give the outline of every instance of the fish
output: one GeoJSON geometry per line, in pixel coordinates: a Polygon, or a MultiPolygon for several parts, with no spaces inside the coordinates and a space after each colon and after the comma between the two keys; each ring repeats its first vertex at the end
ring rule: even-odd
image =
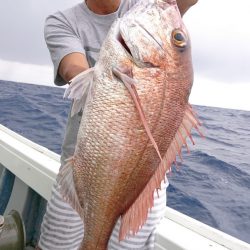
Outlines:
{"type": "Polygon", "coordinates": [[[80,249],[90,250],[95,249],[103,250],[107,249],[109,239],[117,220],[121,218],[119,240],[123,240],[130,235],[135,235],[146,221],[148,213],[154,204],[153,192],[159,190],[162,182],[166,181],[166,172],[171,171],[172,164],[178,155],[182,158],[181,151],[182,147],[188,147],[187,142],[188,137],[192,140],[191,131],[194,127],[200,133],[200,122],[197,115],[188,101],[193,83],[193,74],[190,37],[181,17],[175,0],[142,0],[133,6],[124,16],[113,23],[101,48],[98,61],[94,67],[87,70],[73,78],[64,96],[74,100],[71,116],[76,114],[82,110],[82,117],[77,137],[77,141],[74,154],[60,170],[58,177],[59,189],[65,200],[78,212],[84,223],[84,234],[80,249]]]}

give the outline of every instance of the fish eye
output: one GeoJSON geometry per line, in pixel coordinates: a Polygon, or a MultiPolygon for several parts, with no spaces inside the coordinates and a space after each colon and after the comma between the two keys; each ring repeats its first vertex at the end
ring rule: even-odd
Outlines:
{"type": "Polygon", "coordinates": [[[174,45],[180,48],[185,48],[187,44],[187,38],[185,34],[182,30],[178,29],[175,29],[172,33],[172,40],[174,45]]]}

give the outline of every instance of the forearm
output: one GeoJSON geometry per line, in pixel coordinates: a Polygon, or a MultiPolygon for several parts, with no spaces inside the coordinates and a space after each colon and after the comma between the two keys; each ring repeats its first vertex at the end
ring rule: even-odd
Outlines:
{"type": "Polygon", "coordinates": [[[64,70],[60,70],[62,71],[60,72],[59,73],[63,79],[67,82],[68,82],[77,75],[86,70],[87,69],[88,69],[87,67],[80,65],[68,64],[70,65],[66,65],[68,66],[62,69],[64,70]]]}
{"type": "Polygon", "coordinates": [[[65,56],[60,63],[58,72],[65,82],[68,82],[77,75],[82,72],[88,69],[89,67],[88,63],[86,59],[85,55],[84,55],[80,53],[72,53],[65,56]]]}
{"type": "Polygon", "coordinates": [[[177,4],[181,15],[182,17],[190,7],[194,5],[199,1],[197,0],[177,0],[177,4]]]}

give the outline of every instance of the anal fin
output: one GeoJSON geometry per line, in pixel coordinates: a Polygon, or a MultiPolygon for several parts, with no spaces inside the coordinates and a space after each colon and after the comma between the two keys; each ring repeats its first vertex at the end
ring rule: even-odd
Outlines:
{"type": "Polygon", "coordinates": [[[73,156],[66,161],[66,164],[62,166],[57,177],[57,181],[59,186],[59,191],[65,201],[71,205],[73,209],[74,209],[78,212],[80,216],[83,214],[83,210],[79,202],[75,187],[73,175],[73,170],[72,168],[74,163],[73,158],[73,156]]]}

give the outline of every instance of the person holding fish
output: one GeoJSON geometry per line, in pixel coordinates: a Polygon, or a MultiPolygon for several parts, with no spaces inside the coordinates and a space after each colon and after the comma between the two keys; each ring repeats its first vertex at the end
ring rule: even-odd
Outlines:
{"type": "Polygon", "coordinates": [[[174,152],[179,150],[191,128],[197,125],[187,102],[192,83],[192,70],[188,35],[180,17],[199,0],[87,0],[69,9],[51,15],[46,19],[45,38],[54,66],[55,84],[60,86],[70,83],[66,94],[74,100],[68,119],[64,141],[62,147],[61,166],[57,181],[52,190],[52,198],[48,203],[41,227],[41,235],[37,248],[42,250],[107,249],[131,249],[150,250],[154,248],[154,238],[157,225],[164,215],[166,203],[166,188],[168,184],[165,174],[175,157],[174,152]],[[160,111],[166,103],[165,84],[170,81],[165,75],[172,77],[181,89],[177,88],[178,98],[175,98],[176,94],[166,97],[172,102],[178,102],[176,110],[170,111],[177,116],[168,123],[171,130],[163,135],[161,131],[166,129],[168,114],[160,111]],[[182,142],[175,140],[178,131],[182,142]],[[166,50],[173,59],[166,59],[166,50]],[[166,74],[168,67],[172,70],[166,74]]]}

